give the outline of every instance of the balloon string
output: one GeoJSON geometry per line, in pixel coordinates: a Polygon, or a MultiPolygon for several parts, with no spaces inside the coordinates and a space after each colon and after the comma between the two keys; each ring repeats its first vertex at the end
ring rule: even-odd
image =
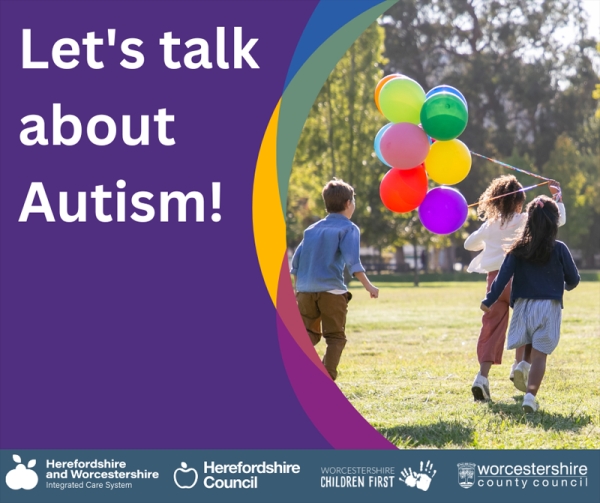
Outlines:
{"type": "Polygon", "coordinates": [[[507,164],[502,162],[474,152],[469,151],[474,155],[500,165],[508,168],[528,175],[537,178],[544,180],[551,180],[547,178],[539,175],[537,175],[532,173],[516,167],[507,164]]]}
{"type": "Polygon", "coordinates": [[[524,192],[540,186],[543,185],[549,184],[551,180],[545,179],[549,181],[547,181],[515,191],[504,194],[487,199],[468,205],[468,208],[476,206],[484,202],[490,201],[503,197],[521,192],[524,192]]]}

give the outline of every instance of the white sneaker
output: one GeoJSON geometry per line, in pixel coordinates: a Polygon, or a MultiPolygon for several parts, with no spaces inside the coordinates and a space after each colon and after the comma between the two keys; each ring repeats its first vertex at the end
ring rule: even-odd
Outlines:
{"type": "Polygon", "coordinates": [[[512,365],[509,377],[510,380],[514,382],[514,372],[517,366],[518,366],[518,362],[514,362],[512,365]]]}
{"type": "Polygon", "coordinates": [[[487,378],[482,376],[479,372],[476,376],[472,385],[472,390],[473,396],[475,401],[488,401],[491,399],[490,395],[489,382],[487,378]]]}
{"type": "Polygon", "coordinates": [[[523,411],[526,413],[532,413],[537,411],[539,407],[539,406],[535,398],[531,393],[527,393],[524,397],[522,405],[523,411]]]}
{"type": "Polygon", "coordinates": [[[514,378],[513,382],[515,387],[519,390],[523,392],[527,392],[527,386],[530,368],[531,365],[527,361],[522,361],[514,368],[514,378]]]}

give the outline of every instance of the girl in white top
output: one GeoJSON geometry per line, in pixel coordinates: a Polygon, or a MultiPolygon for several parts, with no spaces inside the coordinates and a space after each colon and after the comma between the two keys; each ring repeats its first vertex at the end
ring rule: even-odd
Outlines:
{"type": "MultiPolygon", "coordinates": [[[[495,179],[479,198],[478,215],[484,221],[483,225],[466,239],[464,246],[469,251],[483,251],[473,259],[468,268],[468,272],[487,273],[487,292],[502,265],[507,248],[513,243],[527,219],[527,213],[521,213],[525,199],[523,188],[514,175],[507,175],[495,179]]],[[[490,400],[490,393],[488,375],[492,364],[501,364],[509,317],[509,306],[511,282],[509,282],[501,296],[488,312],[484,313],[477,348],[480,371],[476,376],[472,386],[472,391],[475,401],[490,400]]],[[[560,201],[560,186],[556,181],[550,181],[550,190],[557,200],[560,214],[559,226],[565,223],[565,207],[560,201]]],[[[516,358],[511,370],[511,381],[516,366],[523,358],[523,351],[517,350],[516,358]]]]}

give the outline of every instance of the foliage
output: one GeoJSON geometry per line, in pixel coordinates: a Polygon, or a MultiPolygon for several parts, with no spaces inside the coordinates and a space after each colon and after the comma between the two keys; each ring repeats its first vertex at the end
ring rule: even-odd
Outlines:
{"type": "Polygon", "coordinates": [[[373,104],[373,92],[377,83],[383,76],[383,30],[376,24],[372,24],[350,48],[332,72],[316,99],[306,123],[297,149],[290,180],[288,214],[288,245],[295,246],[300,240],[308,218],[321,218],[326,214],[320,196],[321,190],[325,183],[334,177],[341,179],[354,186],[357,196],[357,207],[354,220],[360,225],[364,224],[363,240],[380,233],[385,224],[380,217],[371,217],[372,212],[379,213],[380,203],[378,193],[379,182],[385,172],[384,165],[376,159],[373,149],[373,139],[385,121],[373,104]]]}
{"type": "MultiPolygon", "coordinates": [[[[386,34],[386,56],[390,59],[386,71],[403,73],[415,79],[428,89],[444,83],[457,87],[466,97],[469,104],[469,124],[461,139],[473,150],[492,157],[506,158],[515,150],[522,155],[527,153],[534,167],[539,169],[547,160],[557,138],[562,133],[574,131],[589,115],[596,76],[593,70],[594,42],[585,38],[581,6],[578,0],[527,1],[519,0],[496,0],[487,2],[460,0],[400,0],[383,18],[386,34]],[[556,32],[567,27],[573,30],[575,41],[565,48],[556,32]]],[[[486,187],[497,168],[484,161],[477,160],[471,173],[459,188],[469,200],[475,200],[486,187]]]]}
{"type": "MultiPolygon", "coordinates": [[[[584,16],[580,0],[401,0],[355,42],[332,72],[316,100],[304,128],[294,161],[288,196],[288,246],[298,245],[306,226],[325,215],[320,193],[322,186],[334,176],[351,183],[357,191],[357,209],[353,220],[361,227],[363,243],[381,250],[409,243],[436,248],[447,247],[466,258],[461,241],[479,225],[472,216],[463,229],[450,236],[436,236],[423,229],[415,212],[399,215],[386,209],[379,199],[379,183],[388,168],[377,159],[373,151],[373,138],[386,121],[373,104],[373,90],[383,74],[399,72],[415,79],[427,90],[442,83],[455,86],[465,95],[469,105],[469,124],[460,138],[471,150],[558,181],[562,184],[568,222],[559,235],[572,247],[582,248],[584,264],[591,267],[600,237],[599,194],[600,119],[594,117],[600,93],[594,68],[600,59],[595,42],[585,36],[584,16]],[[566,45],[560,37],[566,30],[573,39],[566,45]]],[[[475,202],[493,178],[510,171],[475,156],[470,174],[456,187],[470,203],[475,202]]],[[[511,171],[525,187],[539,183],[539,179],[511,171]]],[[[541,186],[528,194],[528,199],[548,190],[541,186]]]]}
{"type": "MultiPolygon", "coordinates": [[[[544,167],[544,174],[549,177],[564,181],[561,185],[567,216],[567,224],[560,229],[559,238],[568,242],[570,247],[583,250],[587,263],[593,263],[593,255],[598,252],[598,244],[592,236],[600,236],[600,208],[597,203],[600,197],[600,175],[598,168],[599,152],[598,146],[595,153],[583,154],[577,148],[575,142],[564,134],[557,139],[556,146],[552,152],[549,161],[544,167]]],[[[598,126],[599,121],[595,119],[596,136],[600,130],[598,126]]]]}

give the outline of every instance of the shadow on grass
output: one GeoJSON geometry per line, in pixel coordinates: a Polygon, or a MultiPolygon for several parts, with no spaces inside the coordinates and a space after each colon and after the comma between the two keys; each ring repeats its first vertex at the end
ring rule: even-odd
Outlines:
{"type": "Polygon", "coordinates": [[[542,406],[537,412],[529,414],[524,413],[522,406],[523,396],[514,395],[515,404],[489,402],[488,406],[491,412],[508,417],[516,422],[522,423],[526,423],[533,427],[543,428],[545,430],[568,431],[574,431],[586,426],[591,423],[592,419],[590,415],[578,413],[577,408],[575,403],[571,414],[565,414],[546,412],[542,406]]]}
{"type": "Polygon", "coordinates": [[[413,448],[421,446],[425,446],[441,448],[450,445],[458,447],[473,444],[474,438],[474,429],[466,426],[457,422],[443,421],[423,426],[399,426],[392,428],[387,428],[379,429],[380,433],[390,441],[400,448],[413,448]]]}

